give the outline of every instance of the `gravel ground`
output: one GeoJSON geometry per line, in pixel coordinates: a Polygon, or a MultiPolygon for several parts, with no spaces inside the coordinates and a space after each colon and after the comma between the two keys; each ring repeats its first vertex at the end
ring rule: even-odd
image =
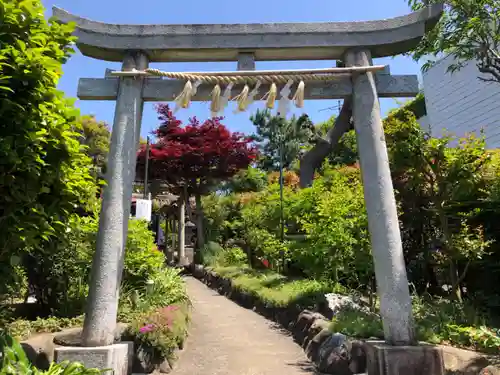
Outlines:
{"type": "Polygon", "coordinates": [[[187,287],[193,304],[192,319],[189,336],[186,343],[185,350],[181,352],[172,375],[275,375],[283,374],[290,375],[299,375],[316,374],[315,370],[307,359],[301,347],[295,343],[291,337],[274,323],[250,310],[243,308],[209,288],[198,280],[191,277],[186,277],[187,287]]]}

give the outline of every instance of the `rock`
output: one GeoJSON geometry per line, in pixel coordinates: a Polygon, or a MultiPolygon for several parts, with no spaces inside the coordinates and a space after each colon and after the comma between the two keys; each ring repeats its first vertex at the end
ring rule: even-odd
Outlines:
{"type": "Polygon", "coordinates": [[[482,369],[479,373],[479,375],[500,375],[500,370],[498,367],[490,365],[482,369]]]}
{"type": "Polygon", "coordinates": [[[356,299],[351,296],[342,295],[334,293],[324,294],[328,304],[328,306],[332,313],[334,315],[346,308],[365,312],[370,313],[369,307],[363,305],[361,301],[357,301],[356,299]]]}
{"type": "Polygon", "coordinates": [[[330,322],[324,319],[318,318],[320,319],[315,319],[314,321],[309,328],[305,337],[302,343],[302,348],[306,348],[310,341],[320,332],[325,329],[329,330],[330,322]]]}
{"type": "Polygon", "coordinates": [[[319,353],[319,349],[322,344],[332,335],[331,331],[328,329],[323,329],[312,338],[307,345],[305,350],[306,354],[311,361],[314,362],[318,361],[319,353]]]}
{"type": "Polygon", "coordinates": [[[333,334],[320,345],[317,359],[318,369],[322,372],[339,375],[349,375],[362,373],[366,371],[366,353],[363,342],[359,341],[349,341],[345,335],[338,333],[333,334]]]}
{"type": "Polygon", "coordinates": [[[82,328],[81,327],[77,328],[74,328],[61,331],[54,334],[53,342],[57,345],[78,347],[82,346],[82,340],[81,336],[82,332],[82,328]]]}
{"type": "Polygon", "coordinates": [[[467,375],[474,375],[481,374],[479,373],[493,363],[487,355],[477,352],[443,345],[439,345],[443,353],[443,360],[447,371],[452,374],[467,375]]]}
{"type": "Polygon", "coordinates": [[[42,333],[31,337],[24,341],[20,343],[21,347],[22,347],[31,363],[39,369],[43,370],[47,370],[53,360],[55,346],[53,341],[54,335],[51,333],[42,333]]]}
{"type": "Polygon", "coordinates": [[[311,327],[315,320],[320,319],[325,320],[324,316],[318,313],[307,310],[305,310],[300,313],[298,317],[295,325],[292,332],[296,341],[301,345],[306,337],[307,337],[310,326],[311,327]]]}
{"type": "Polygon", "coordinates": [[[204,275],[204,269],[203,265],[198,264],[194,264],[196,265],[193,265],[193,271],[192,271],[194,276],[198,278],[202,278],[204,275]]]}
{"type": "Polygon", "coordinates": [[[155,370],[155,365],[152,363],[150,355],[140,347],[135,350],[133,361],[132,370],[133,373],[138,373],[149,374],[155,370]]]}
{"type": "Polygon", "coordinates": [[[165,360],[159,365],[157,370],[158,370],[160,374],[168,374],[170,373],[172,369],[168,360],[165,360]]]}
{"type": "Polygon", "coordinates": [[[358,374],[366,372],[367,366],[367,358],[365,344],[363,341],[354,340],[349,342],[350,349],[350,353],[349,368],[354,374],[358,374]]]}
{"type": "Polygon", "coordinates": [[[313,323],[309,328],[308,333],[308,339],[310,340],[323,330],[328,330],[330,326],[331,322],[323,319],[316,319],[313,323]]]}
{"type": "Polygon", "coordinates": [[[320,372],[339,375],[352,375],[349,366],[349,356],[346,336],[339,334],[332,334],[328,339],[323,342],[319,349],[318,362],[318,368],[320,372]]]}

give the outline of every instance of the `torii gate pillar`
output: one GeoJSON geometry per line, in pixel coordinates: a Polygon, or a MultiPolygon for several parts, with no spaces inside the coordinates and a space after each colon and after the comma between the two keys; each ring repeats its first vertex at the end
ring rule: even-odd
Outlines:
{"type": "MultiPolygon", "coordinates": [[[[356,134],[368,221],[378,293],[380,300],[380,312],[383,324],[385,341],[367,341],[367,375],[418,375],[422,374],[437,375],[444,375],[444,366],[442,349],[429,345],[418,345],[413,327],[412,305],[403,253],[396,203],[393,187],[375,79],[373,72],[352,76],[352,99],[354,127],[356,134]]],[[[344,59],[347,66],[366,66],[372,63],[370,50],[359,49],[346,51],[344,59]]]]}
{"type": "MultiPolygon", "coordinates": [[[[353,118],[357,141],[364,191],[364,195],[369,227],[378,292],[380,299],[380,308],[384,329],[384,336],[389,343],[395,345],[407,345],[415,343],[413,328],[412,307],[404,259],[396,204],[392,182],[388,156],[375,81],[373,74],[369,73],[358,75],[353,75],[353,118]]],[[[348,51],[345,57],[346,66],[370,66],[372,61],[370,51],[366,50],[348,51]]]]}
{"type": "MultiPolygon", "coordinates": [[[[135,175],[136,155],[139,142],[143,107],[142,91],[145,78],[137,77],[122,77],[119,81],[119,85],[112,131],[106,180],[107,185],[104,191],[100,216],[96,250],[94,254],[84,325],[82,335],[82,342],[84,346],[96,346],[111,345],[114,340],[118,302],[118,297],[124,260],[124,253],[127,237],[133,182],[135,175]]],[[[140,52],[130,53],[124,58],[122,70],[129,71],[135,68],[140,70],[148,68],[148,59],[146,55],[140,52]]]]}

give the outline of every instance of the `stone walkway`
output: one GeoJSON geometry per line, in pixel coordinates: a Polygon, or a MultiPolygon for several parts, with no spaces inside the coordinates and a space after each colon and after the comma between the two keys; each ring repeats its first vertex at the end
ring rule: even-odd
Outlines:
{"type": "Polygon", "coordinates": [[[316,373],[299,345],[289,336],[274,324],[251,310],[243,308],[209,288],[198,280],[191,277],[186,277],[187,287],[193,304],[192,319],[189,336],[184,350],[181,354],[172,375],[303,375],[316,373]]]}

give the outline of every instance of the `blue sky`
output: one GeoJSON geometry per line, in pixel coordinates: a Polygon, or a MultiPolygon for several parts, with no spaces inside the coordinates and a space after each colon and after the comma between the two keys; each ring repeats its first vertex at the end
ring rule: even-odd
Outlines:
{"type": "MultiPolygon", "coordinates": [[[[332,0],[273,0],[230,1],[226,0],[186,0],[182,1],[150,0],[143,1],[117,0],[43,0],[47,15],[50,16],[52,6],[58,6],[80,16],[103,22],[140,24],[229,23],[290,22],[348,21],[383,19],[406,14],[410,12],[405,0],[352,0],[348,1],[332,0]]],[[[106,68],[119,69],[121,64],[97,60],[83,56],[78,51],[64,67],[64,74],[58,86],[67,96],[75,97],[79,78],[102,78],[106,68]]],[[[173,71],[197,71],[236,70],[236,63],[186,63],[152,64],[152,67],[173,71]]],[[[314,122],[324,121],[337,112],[336,108],[328,109],[330,107],[337,107],[338,101],[320,100],[322,101],[307,101],[303,109],[293,111],[298,114],[306,112],[314,122]]],[[[246,113],[232,114],[233,107],[226,108],[224,124],[234,131],[250,133],[254,130],[249,118],[250,113],[263,106],[263,102],[256,102],[246,113]]],[[[92,114],[111,125],[114,113],[114,102],[102,101],[76,101],[83,114],[92,114]]],[[[292,69],[332,67],[335,63],[331,61],[296,61],[294,62],[257,62],[256,69],[292,69]]],[[[420,66],[409,57],[398,56],[393,58],[376,59],[375,64],[390,64],[392,74],[420,74],[420,66]]],[[[189,117],[196,116],[203,121],[209,114],[208,103],[192,103],[190,109],[178,111],[178,117],[185,122],[189,117]]],[[[159,124],[152,103],[146,103],[141,134],[145,136],[159,124]]],[[[398,107],[404,99],[381,99],[382,114],[387,113],[391,108],[398,107]]]]}

